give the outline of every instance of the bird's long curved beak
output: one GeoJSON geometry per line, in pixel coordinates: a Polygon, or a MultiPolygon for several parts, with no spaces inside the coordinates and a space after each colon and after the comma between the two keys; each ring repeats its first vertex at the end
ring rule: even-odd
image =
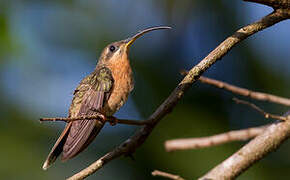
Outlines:
{"type": "Polygon", "coordinates": [[[126,44],[126,46],[127,48],[131,46],[134,41],[146,33],[150,32],[151,31],[165,29],[171,29],[171,27],[167,26],[156,26],[158,27],[153,27],[143,30],[139,32],[135,35],[134,36],[129,38],[125,40],[126,44]]]}

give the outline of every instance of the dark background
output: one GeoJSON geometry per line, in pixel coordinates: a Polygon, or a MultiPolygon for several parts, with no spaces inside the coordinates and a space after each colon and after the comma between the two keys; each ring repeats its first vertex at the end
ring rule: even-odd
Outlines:
{"type": "MultiPolygon", "coordinates": [[[[259,19],[271,11],[270,7],[241,1],[163,0],[121,0],[103,0],[29,1],[5,0],[0,2],[0,111],[1,115],[0,128],[0,169],[1,179],[63,179],[81,170],[134,133],[138,127],[124,125],[106,126],[88,149],[75,158],[65,163],[58,161],[47,171],[41,170],[42,164],[64,126],[63,122],[54,123],[50,122],[39,124],[38,117],[66,117],[72,97],[72,92],[82,78],[93,70],[102,49],[109,43],[126,38],[145,28],[158,25],[172,25],[172,30],[157,31],[146,35],[137,41],[132,47],[130,53],[131,64],[134,69],[135,88],[127,103],[116,115],[118,118],[146,119],[170,93],[182,78],[179,74],[180,69],[189,69],[196,64],[227,37],[240,27],[259,19]]],[[[165,117],[142,146],[134,153],[135,161],[122,157],[111,162],[87,179],[159,179],[150,175],[152,170],[157,169],[179,174],[188,179],[195,179],[208,171],[240,148],[246,142],[237,142],[211,148],[170,153],[164,152],[163,141],[174,138],[206,136],[230,130],[265,124],[271,121],[245,106],[235,104],[231,99],[233,94],[196,82],[171,114],[165,117]]],[[[290,21],[284,21],[257,34],[239,44],[222,59],[207,71],[205,75],[243,87],[259,91],[267,92],[290,98],[289,72],[290,21]]],[[[289,157],[290,145],[288,141],[276,152],[271,154],[244,173],[238,179],[284,179],[289,176],[290,156],[289,157]]],[[[253,101],[268,111],[273,113],[282,114],[288,109],[280,105],[253,101]]]]}

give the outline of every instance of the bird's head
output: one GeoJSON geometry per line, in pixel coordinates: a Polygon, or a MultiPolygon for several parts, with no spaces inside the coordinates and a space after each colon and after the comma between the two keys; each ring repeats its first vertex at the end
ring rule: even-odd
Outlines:
{"type": "Polygon", "coordinates": [[[107,64],[122,60],[127,59],[128,59],[128,55],[130,47],[136,39],[137,39],[146,33],[151,31],[165,29],[171,29],[171,27],[163,26],[158,26],[160,27],[155,27],[149,28],[139,32],[135,35],[129,38],[120,41],[114,42],[105,47],[99,59],[98,65],[99,64],[107,64]]]}

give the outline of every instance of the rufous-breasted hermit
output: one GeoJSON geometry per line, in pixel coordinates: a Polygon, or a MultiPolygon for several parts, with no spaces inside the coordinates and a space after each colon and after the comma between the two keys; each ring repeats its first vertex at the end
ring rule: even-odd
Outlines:
{"type": "MultiPolygon", "coordinates": [[[[84,78],[74,92],[74,96],[69,111],[68,118],[91,116],[95,115],[99,113],[106,117],[112,116],[127,100],[129,94],[132,90],[134,86],[132,72],[128,55],[130,47],[135,40],[144,34],[153,30],[170,29],[170,27],[164,26],[154,27],[146,29],[127,39],[112,43],[105,47],[93,72],[84,78]]],[[[72,158],[84,150],[93,140],[103,127],[105,122],[98,120],[80,120],[68,122],[65,128],[53,147],[43,165],[43,169],[46,170],[56,159],[62,153],[61,161],[64,161],[72,158]]]]}

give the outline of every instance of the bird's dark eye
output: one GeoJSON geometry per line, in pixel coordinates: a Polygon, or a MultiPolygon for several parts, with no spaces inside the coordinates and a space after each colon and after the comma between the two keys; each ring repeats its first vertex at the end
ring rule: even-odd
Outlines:
{"type": "Polygon", "coordinates": [[[112,53],[116,48],[114,47],[116,46],[111,45],[109,48],[112,53]]]}

